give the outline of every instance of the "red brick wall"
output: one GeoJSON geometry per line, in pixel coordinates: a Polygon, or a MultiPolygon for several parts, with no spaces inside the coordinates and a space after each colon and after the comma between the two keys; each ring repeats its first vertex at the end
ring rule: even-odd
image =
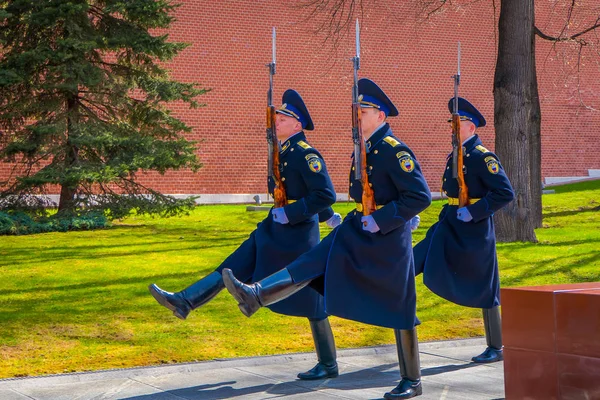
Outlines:
{"type": "MultiPolygon", "coordinates": [[[[352,75],[353,31],[336,54],[311,32],[314,26],[302,21],[302,15],[287,2],[246,0],[205,2],[180,0],[183,5],[176,12],[177,21],[170,33],[172,40],[194,43],[171,63],[173,77],[185,81],[194,81],[213,90],[199,99],[208,105],[195,111],[174,105],[174,111],[195,129],[189,138],[200,141],[198,153],[205,166],[196,174],[184,170],[164,175],[148,174],[144,180],[165,193],[266,193],[265,107],[270,55],[271,26],[277,26],[278,49],[275,82],[275,98],[278,105],[285,88],[294,88],[302,94],[312,114],[316,130],[308,133],[309,142],[323,153],[338,193],[345,193],[351,151],[350,110],[352,75]]],[[[478,106],[488,120],[488,126],[479,132],[487,148],[494,149],[493,108],[493,80],[496,54],[495,35],[495,19],[490,2],[480,2],[450,10],[423,21],[416,9],[395,1],[383,0],[367,8],[361,21],[362,29],[361,77],[370,77],[380,84],[400,109],[400,116],[389,120],[396,135],[411,146],[421,163],[432,191],[437,191],[446,155],[450,149],[447,102],[453,92],[451,76],[455,72],[457,40],[462,43],[462,78],[460,94],[478,106]]],[[[564,176],[587,175],[587,168],[600,169],[600,112],[584,108],[579,102],[576,80],[569,70],[574,64],[574,46],[560,45],[558,55],[548,43],[537,39],[538,74],[542,108],[543,176],[564,176]]],[[[581,91],[585,103],[600,109],[599,55],[592,57],[587,50],[581,73],[581,91]]],[[[556,6],[553,12],[550,2],[538,1],[536,18],[539,26],[549,33],[556,33],[565,10],[556,6]]],[[[587,5],[589,13],[595,0],[579,2],[587,5]]],[[[7,173],[0,164],[0,176],[7,173]]],[[[589,22],[579,14],[578,21],[589,22]]]]}

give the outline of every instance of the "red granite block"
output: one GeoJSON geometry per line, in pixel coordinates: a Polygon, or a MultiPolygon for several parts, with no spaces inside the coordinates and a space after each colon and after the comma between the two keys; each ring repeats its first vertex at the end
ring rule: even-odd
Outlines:
{"type": "Polygon", "coordinates": [[[504,353],[505,359],[504,363],[505,389],[505,396],[506,400],[555,400],[559,399],[559,389],[557,375],[557,362],[555,354],[550,352],[534,351],[505,348],[504,353]]]}
{"type": "MultiPolygon", "coordinates": [[[[600,358],[600,290],[576,290],[578,291],[555,292],[556,332],[556,351],[560,353],[600,358]]],[[[600,381],[600,374],[597,379],[600,381]]]]}
{"type": "Polygon", "coordinates": [[[563,284],[514,288],[501,288],[503,339],[505,347],[535,350],[552,352],[556,350],[556,324],[555,295],[581,291],[600,290],[600,282],[589,282],[587,283],[563,284]]]}
{"type": "Polygon", "coordinates": [[[595,358],[578,356],[567,354],[557,354],[557,362],[558,380],[560,399],[565,400],[596,399],[600,399],[600,358],[595,358]]]}
{"type": "Polygon", "coordinates": [[[554,308],[552,291],[530,290],[519,290],[509,288],[501,289],[502,309],[502,328],[503,340],[505,348],[516,348],[551,352],[555,350],[554,308]]]}

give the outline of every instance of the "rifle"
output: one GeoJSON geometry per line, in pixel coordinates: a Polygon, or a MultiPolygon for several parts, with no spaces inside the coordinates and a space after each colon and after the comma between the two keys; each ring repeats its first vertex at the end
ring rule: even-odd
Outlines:
{"type": "Polygon", "coordinates": [[[457,74],[452,76],[454,83],[454,95],[452,119],[452,144],[453,148],[452,153],[452,177],[457,179],[459,188],[458,195],[459,203],[459,207],[464,207],[469,205],[468,190],[464,177],[463,164],[463,150],[460,135],[460,116],[458,113],[458,89],[460,82],[460,41],[458,44],[458,63],[457,74]]]}
{"type": "Polygon", "coordinates": [[[273,78],[276,68],[276,36],[275,27],[273,27],[272,34],[272,62],[266,65],[269,67],[269,89],[267,94],[266,131],[266,135],[268,146],[268,177],[273,179],[275,184],[273,193],[274,201],[274,207],[282,207],[288,204],[285,189],[281,180],[280,168],[279,167],[280,161],[279,156],[280,152],[279,143],[277,137],[275,120],[276,114],[272,99],[273,97],[273,78]]]}
{"type": "Polygon", "coordinates": [[[373,189],[369,185],[366,167],[366,152],[365,145],[362,133],[361,118],[361,107],[359,102],[358,83],[358,71],[360,68],[360,44],[359,23],[357,18],[356,23],[356,55],[352,58],[354,70],[354,75],[352,109],[352,134],[354,145],[354,172],[355,180],[360,180],[362,188],[362,197],[361,201],[363,210],[363,215],[370,215],[376,210],[376,206],[373,189]]]}

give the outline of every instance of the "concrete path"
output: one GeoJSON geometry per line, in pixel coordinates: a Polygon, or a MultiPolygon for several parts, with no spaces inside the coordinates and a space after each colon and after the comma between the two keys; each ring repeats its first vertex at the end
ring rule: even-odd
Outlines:
{"type": "MultiPolygon", "coordinates": [[[[312,368],[316,361],[314,354],[298,354],[210,361],[206,362],[72,374],[57,375],[44,377],[0,380],[0,400],[17,400],[132,399],[138,400],[217,399],[268,399],[281,398],[297,400],[304,399],[381,399],[384,393],[397,385],[399,379],[398,362],[394,345],[367,348],[340,350],[337,355],[341,373],[338,378],[311,382],[295,380],[296,373],[312,368]]],[[[464,340],[420,343],[420,352],[424,394],[417,399],[456,400],[495,400],[504,398],[503,375],[503,363],[480,365],[471,363],[470,358],[485,349],[485,339],[468,339],[464,340]]]]}

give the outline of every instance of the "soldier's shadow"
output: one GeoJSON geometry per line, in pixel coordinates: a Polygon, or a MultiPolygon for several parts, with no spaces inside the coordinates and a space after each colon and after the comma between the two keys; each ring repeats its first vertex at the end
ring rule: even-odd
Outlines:
{"type": "MultiPolygon", "coordinates": [[[[398,363],[392,363],[342,374],[338,378],[313,381],[303,381],[299,380],[277,383],[266,383],[253,386],[239,387],[234,387],[238,382],[233,380],[216,383],[169,390],[159,393],[130,397],[126,400],[137,400],[172,399],[215,400],[252,397],[259,398],[277,398],[316,392],[323,389],[346,390],[376,389],[381,391],[381,397],[374,397],[380,399],[385,391],[391,390],[399,381],[398,363]]],[[[456,364],[438,367],[426,368],[422,370],[422,376],[429,376],[474,367],[478,364],[456,364]]],[[[244,381],[239,383],[244,386],[244,381]]]]}

